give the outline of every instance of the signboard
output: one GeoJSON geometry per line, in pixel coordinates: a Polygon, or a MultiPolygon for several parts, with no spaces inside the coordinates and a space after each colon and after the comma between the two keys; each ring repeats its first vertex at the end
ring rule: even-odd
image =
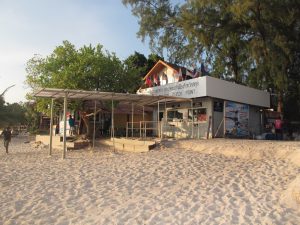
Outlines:
{"type": "Polygon", "coordinates": [[[201,97],[205,96],[206,90],[206,86],[205,77],[199,77],[201,78],[197,78],[175,83],[169,83],[166,85],[158,86],[144,89],[140,89],[137,94],[145,94],[157,96],[158,95],[169,96],[173,96],[187,98],[192,98],[201,97]]]}
{"type": "MultiPolygon", "coordinates": [[[[59,130],[60,136],[63,136],[64,128],[64,121],[60,121],[59,126],[59,130]]],[[[66,134],[68,137],[70,127],[69,124],[68,119],[66,122],[66,134]]]]}
{"type": "Polygon", "coordinates": [[[174,96],[186,98],[192,98],[205,97],[207,96],[218,99],[222,99],[234,102],[239,102],[250,105],[266,107],[270,107],[270,95],[268,92],[259,90],[234,83],[219,79],[209,76],[200,77],[188,80],[172,83],[168,83],[167,85],[151,87],[150,88],[140,89],[136,94],[154,95],[155,96],[159,95],[174,96]]]}
{"type": "Polygon", "coordinates": [[[249,134],[249,105],[236,103],[235,102],[225,101],[225,135],[228,137],[239,137],[248,136],[249,134]]]}
{"type": "MultiPolygon", "coordinates": [[[[69,117],[71,114],[70,112],[66,112],[66,119],[67,117],[66,122],[66,134],[68,137],[70,128],[69,123],[69,117]]],[[[59,132],[60,136],[63,136],[64,128],[64,122],[63,117],[62,119],[59,123],[59,132]]]]}

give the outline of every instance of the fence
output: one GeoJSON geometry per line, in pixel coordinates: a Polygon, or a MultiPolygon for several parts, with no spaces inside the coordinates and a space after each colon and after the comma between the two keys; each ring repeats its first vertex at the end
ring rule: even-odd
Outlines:
{"type": "Polygon", "coordinates": [[[131,137],[147,138],[149,136],[161,138],[167,137],[170,138],[195,138],[199,139],[207,136],[208,121],[200,122],[194,122],[187,120],[179,120],[177,121],[149,121],[131,122],[127,122],[126,127],[126,138],[131,137]]]}

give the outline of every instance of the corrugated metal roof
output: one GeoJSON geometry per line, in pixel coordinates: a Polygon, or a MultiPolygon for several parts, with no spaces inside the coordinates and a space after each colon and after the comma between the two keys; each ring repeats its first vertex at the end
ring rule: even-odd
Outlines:
{"type": "Polygon", "coordinates": [[[158,96],[134,94],[120,93],[109,92],[89,91],[82,90],[64,89],[44,88],[35,91],[33,96],[37,97],[48,98],[53,98],[55,99],[67,97],[68,99],[87,100],[96,100],[107,101],[112,100],[123,102],[134,103],[138,105],[152,105],[158,102],[179,102],[190,101],[190,99],[171,96],[158,96]]]}

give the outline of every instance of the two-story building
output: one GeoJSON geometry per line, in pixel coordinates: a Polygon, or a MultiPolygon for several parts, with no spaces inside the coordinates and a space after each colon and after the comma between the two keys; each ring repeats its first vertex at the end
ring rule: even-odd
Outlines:
{"type": "Polygon", "coordinates": [[[198,138],[210,136],[215,137],[251,137],[262,132],[263,121],[262,110],[270,107],[270,95],[268,92],[252,88],[242,85],[208,76],[202,76],[201,72],[189,70],[182,67],[159,60],[144,78],[145,82],[143,86],[136,92],[138,94],[174,96],[187,98],[187,102],[177,103],[168,103],[160,102],[158,107],[153,111],[153,121],[157,120],[161,121],[161,131],[164,136],[180,138],[198,138]]]}

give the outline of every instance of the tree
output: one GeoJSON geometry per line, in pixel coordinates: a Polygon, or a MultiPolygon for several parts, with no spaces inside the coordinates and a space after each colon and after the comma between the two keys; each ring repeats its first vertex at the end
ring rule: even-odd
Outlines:
{"type": "Polygon", "coordinates": [[[19,125],[25,122],[24,109],[22,105],[17,103],[10,104],[5,102],[4,97],[5,93],[11,88],[15,86],[16,85],[11,85],[3,91],[0,95],[0,127],[11,126],[19,125]]]}
{"type": "Polygon", "coordinates": [[[159,52],[167,52],[168,60],[174,63],[180,62],[184,64],[195,63],[200,63],[204,60],[212,66],[212,75],[266,90],[271,90],[277,95],[278,103],[278,111],[282,111],[283,101],[288,94],[291,76],[289,74],[299,51],[300,4],[298,0],[237,0],[196,0],[186,1],[176,5],[172,5],[172,1],[166,0],[123,0],[123,4],[131,6],[133,15],[138,16],[140,27],[138,34],[142,39],[149,38],[151,47],[159,52]]]}
{"type": "Polygon", "coordinates": [[[29,132],[31,133],[35,133],[38,131],[40,120],[40,114],[37,110],[36,108],[36,104],[31,102],[26,102],[25,104],[24,102],[25,120],[25,125],[26,125],[29,132]]]}
{"type": "Polygon", "coordinates": [[[126,77],[126,87],[123,89],[127,91],[126,92],[132,93],[136,93],[139,87],[140,88],[143,83],[143,79],[144,77],[150,70],[159,60],[163,60],[163,58],[156,54],[150,54],[147,59],[143,54],[137,52],[133,52],[135,53],[131,55],[124,60],[124,64],[126,77]]]}
{"type": "Polygon", "coordinates": [[[135,51],[134,54],[131,55],[124,60],[124,64],[129,67],[132,68],[140,69],[141,71],[141,75],[142,77],[145,72],[145,68],[147,64],[147,58],[142,54],[135,51]]]}
{"type": "Polygon", "coordinates": [[[193,42],[189,42],[183,30],[180,26],[179,21],[180,9],[179,5],[172,6],[169,0],[122,0],[124,5],[132,5],[132,14],[139,18],[139,22],[140,28],[137,34],[143,41],[147,38],[149,38],[150,46],[151,50],[161,56],[166,54],[169,61],[175,63],[179,63],[183,61],[190,61],[192,55],[201,55],[201,49],[197,43],[193,42]]]}
{"type": "MultiPolygon", "coordinates": [[[[71,89],[94,90],[117,92],[127,92],[130,88],[128,85],[125,71],[122,62],[117,58],[115,54],[103,50],[103,46],[99,45],[95,47],[90,46],[84,46],[78,49],[68,41],[64,41],[63,44],[55,48],[52,54],[44,58],[38,55],[29,60],[27,64],[27,84],[35,90],[38,88],[60,88],[71,89]]],[[[83,112],[81,118],[85,124],[87,132],[89,132],[89,123],[81,101],[75,101],[67,107],[71,109],[81,110],[83,112]]],[[[44,113],[49,114],[49,99],[37,99],[37,110],[44,113]]]]}
{"type": "Polygon", "coordinates": [[[9,104],[7,103],[0,106],[0,127],[2,128],[8,126],[17,126],[23,124],[25,124],[25,110],[22,104],[17,103],[9,104]]]}
{"type": "Polygon", "coordinates": [[[289,84],[288,85],[286,94],[284,97],[284,114],[286,115],[286,119],[290,121],[299,121],[300,115],[300,63],[300,53],[298,53],[298,54],[294,56],[292,65],[288,74],[288,80],[289,84]]]}
{"type": "Polygon", "coordinates": [[[156,63],[160,60],[162,60],[163,62],[164,58],[156,54],[152,53],[153,54],[149,54],[148,57],[147,62],[146,73],[144,75],[149,72],[156,63]]]}

